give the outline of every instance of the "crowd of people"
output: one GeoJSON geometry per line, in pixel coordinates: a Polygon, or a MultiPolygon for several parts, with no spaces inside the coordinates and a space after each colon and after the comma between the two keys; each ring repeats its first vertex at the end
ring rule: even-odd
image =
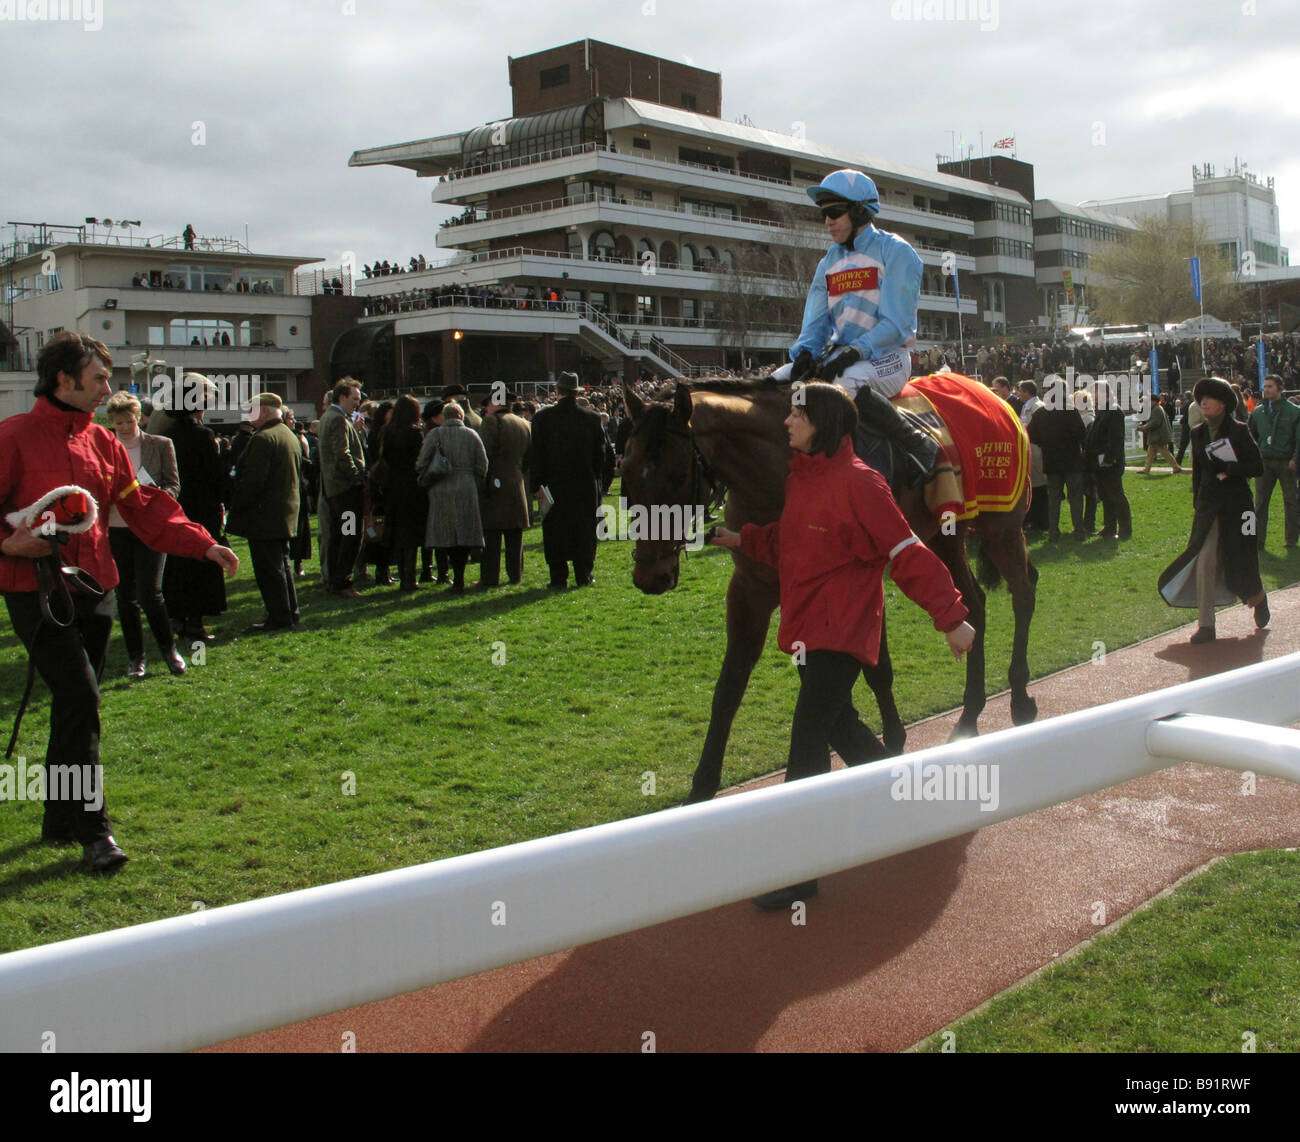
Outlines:
{"type": "MultiPolygon", "coordinates": [[[[131,285],[135,288],[188,290],[190,286],[185,275],[179,273],[175,274],[154,269],[138,272],[132,276],[131,285]]],[[[209,282],[202,287],[207,292],[242,293],[263,295],[278,293],[275,283],[269,280],[253,280],[231,278],[223,284],[209,282]]]]}
{"type": "Polygon", "coordinates": [[[399,260],[377,262],[372,265],[368,264],[363,265],[362,272],[364,278],[381,277],[425,270],[427,266],[426,258],[422,255],[411,256],[404,269],[399,260]]]}

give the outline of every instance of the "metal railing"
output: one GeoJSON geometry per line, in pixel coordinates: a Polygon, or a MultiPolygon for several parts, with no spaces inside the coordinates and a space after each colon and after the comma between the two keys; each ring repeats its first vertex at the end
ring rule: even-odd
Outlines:
{"type": "Polygon", "coordinates": [[[189,1050],[574,947],[731,903],[775,887],[825,876],[1084,796],[1188,760],[1300,782],[1300,731],[1278,728],[1300,720],[1300,653],[1029,725],[816,777],[451,859],[198,912],[0,955],[0,1050],[39,1052],[55,1027],[60,1052],[189,1050]],[[966,798],[899,797],[899,789],[919,789],[937,773],[941,790],[967,789],[966,798]],[[997,775],[994,799],[975,796],[976,776],[997,775]],[[1266,725],[1234,719],[1244,707],[1267,715],[1266,725]]]}

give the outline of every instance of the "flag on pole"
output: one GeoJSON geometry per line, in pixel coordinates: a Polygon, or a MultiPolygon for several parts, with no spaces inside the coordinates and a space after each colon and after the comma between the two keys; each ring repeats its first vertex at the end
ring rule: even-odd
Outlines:
{"type": "Polygon", "coordinates": [[[1190,265],[1192,287],[1195,299],[1199,304],[1202,300],[1201,293],[1201,269],[1199,256],[1189,259],[1190,265]]]}
{"type": "Polygon", "coordinates": [[[1014,149],[1015,145],[1015,137],[1006,137],[997,141],[993,146],[994,149],[1014,149]]]}

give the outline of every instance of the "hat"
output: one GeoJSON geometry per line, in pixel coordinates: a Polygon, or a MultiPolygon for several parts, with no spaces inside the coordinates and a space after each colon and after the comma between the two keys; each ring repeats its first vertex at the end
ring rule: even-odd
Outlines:
{"type": "Polygon", "coordinates": [[[1226,381],[1217,377],[1207,377],[1197,382],[1193,391],[1193,399],[1198,403],[1204,395],[1224,403],[1226,415],[1232,415],[1237,405],[1237,397],[1230,384],[1226,381]]]}
{"type": "Polygon", "coordinates": [[[566,392],[575,393],[579,391],[581,387],[579,378],[577,374],[573,372],[566,371],[560,373],[557,382],[557,388],[559,392],[566,392]]]}
{"type": "Polygon", "coordinates": [[[284,402],[278,395],[273,392],[266,391],[260,393],[253,397],[250,403],[250,411],[254,408],[260,406],[269,406],[281,410],[284,406],[284,402]]]}
{"type": "Polygon", "coordinates": [[[422,418],[426,421],[431,421],[442,412],[446,402],[441,399],[435,398],[428,401],[424,406],[422,412],[422,418]]]}
{"type": "Polygon", "coordinates": [[[466,394],[467,390],[463,384],[453,383],[444,386],[441,394],[444,400],[459,395],[466,394]]]}

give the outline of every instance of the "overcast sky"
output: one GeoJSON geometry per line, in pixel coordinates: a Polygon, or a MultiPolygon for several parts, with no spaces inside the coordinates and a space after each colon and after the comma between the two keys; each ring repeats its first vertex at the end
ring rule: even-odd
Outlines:
{"type": "MultiPolygon", "coordinates": [[[[430,204],[434,182],[396,168],[347,168],[352,150],[458,131],[510,115],[507,58],[588,37],[694,64],[723,75],[723,117],[785,132],[802,121],[808,138],[933,171],[936,154],[952,152],[952,131],[977,147],[1015,134],[1018,158],[1035,164],[1037,194],[1070,202],[1188,188],[1193,164],[1209,161],[1222,172],[1238,155],[1259,175],[1276,177],[1283,244],[1300,254],[1300,0],[916,0],[855,0],[819,5],[763,0],[606,0],[600,3],[495,0],[63,0],[82,10],[83,22],[0,21],[4,118],[0,131],[0,204],[6,221],[80,222],[86,216],[141,219],[138,235],[177,235],[191,221],[200,235],[245,236],[259,252],[323,257],[333,267],[348,250],[361,262],[435,254],[437,222],[452,212],[430,204]],[[946,10],[976,19],[926,19],[946,10]]],[[[36,0],[0,0],[0,11],[30,12],[36,0]]]]}

